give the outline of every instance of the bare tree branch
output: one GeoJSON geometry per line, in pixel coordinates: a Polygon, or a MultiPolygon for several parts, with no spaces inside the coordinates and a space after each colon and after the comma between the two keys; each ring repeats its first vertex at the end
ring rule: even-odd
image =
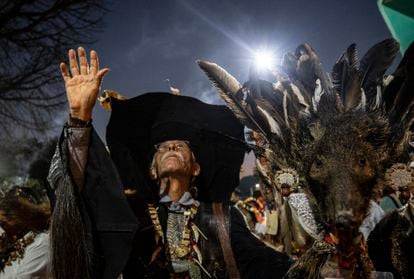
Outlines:
{"type": "Polygon", "coordinates": [[[16,124],[22,128],[29,129],[40,133],[51,127],[54,112],[62,108],[65,103],[65,94],[58,67],[59,62],[65,59],[68,49],[78,46],[94,42],[94,35],[101,30],[103,17],[108,11],[103,1],[93,0],[6,0],[0,2],[0,125],[2,129],[1,135],[10,135],[15,129],[16,124]]]}

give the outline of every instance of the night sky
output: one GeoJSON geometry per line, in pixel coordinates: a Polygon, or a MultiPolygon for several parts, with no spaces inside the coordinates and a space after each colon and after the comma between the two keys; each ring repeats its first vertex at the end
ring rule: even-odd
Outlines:
{"type": "MultiPolygon", "coordinates": [[[[102,89],[113,89],[129,97],[153,91],[168,91],[167,79],[185,95],[194,96],[208,103],[222,103],[207,78],[194,62],[199,59],[215,62],[222,66],[241,82],[245,82],[248,76],[249,66],[255,50],[263,48],[273,51],[277,62],[285,52],[293,52],[298,45],[305,42],[310,44],[317,52],[326,71],[330,71],[333,64],[338,57],[349,44],[356,42],[361,57],[370,46],[391,36],[380,14],[375,0],[311,1],[297,1],[207,0],[152,0],[146,1],[122,0],[110,5],[111,10],[105,18],[106,25],[98,36],[98,42],[92,46],[85,46],[88,50],[95,49],[99,54],[101,67],[108,67],[112,70],[104,79],[102,89]]],[[[98,106],[94,112],[94,126],[103,139],[106,125],[110,114],[98,106]]]]}

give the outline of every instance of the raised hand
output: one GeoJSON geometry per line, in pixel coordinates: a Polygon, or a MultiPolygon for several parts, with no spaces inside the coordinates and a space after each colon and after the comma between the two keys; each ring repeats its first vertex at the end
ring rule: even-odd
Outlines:
{"type": "Polygon", "coordinates": [[[65,63],[60,63],[60,68],[65,84],[70,111],[71,116],[86,121],[91,120],[93,108],[96,102],[102,81],[104,75],[109,72],[108,68],[99,69],[99,63],[97,54],[93,49],[90,53],[90,66],[89,66],[84,48],[78,47],[79,66],[77,62],[75,50],[71,49],[69,51],[69,58],[70,74],[65,63]]]}

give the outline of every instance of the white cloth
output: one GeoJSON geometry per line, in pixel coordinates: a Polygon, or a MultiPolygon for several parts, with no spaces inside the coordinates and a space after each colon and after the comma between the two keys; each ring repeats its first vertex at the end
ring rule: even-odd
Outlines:
{"type": "Polygon", "coordinates": [[[47,279],[52,278],[50,265],[49,240],[49,233],[41,233],[36,236],[33,243],[32,243],[26,247],[24,257],[21,259],[14,260],[11,266],[6,266],[2,273],[0,271],[0,279],[47,279]]]}
{"type": "Polygon", "coordinates": [[[199,203],[198,201],[193,199],[192,195],[188,192],[184,192],[184,193],[178,201],[174,202],[171,199],[168,195],[163,192],[161,193],[160,194],[160,203],[170,203],[168,210],[174,212],[178,213],[182,213],[184,212],[186,207],[193,206],[191,205],[195,204],[199,207],[199,203]]]}
{"type": "Polygon", "coordinates": [[[256,223],[255,228],[255,232],[258,234],[265,235],[266,233],[266,225],[264,225],[266,224],[256,223]]]}
{"type": "Polygon", "coordinates": [[[365,239],[367,239],[372,230],[374,230],[375,226],[381,221],[385,214],[384,210],[374,201],[370,199],[370,204],[367,217],[364,219],[359,229],[359,231],[363,234],[365,239]]]}

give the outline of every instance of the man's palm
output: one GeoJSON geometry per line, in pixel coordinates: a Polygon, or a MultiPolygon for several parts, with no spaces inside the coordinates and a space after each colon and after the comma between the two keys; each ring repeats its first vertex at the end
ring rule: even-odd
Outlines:
{"type": "Polygon", "coordinates": [[[71,78],[65,83],[67,95],[72,108],[80,108],[82,103],[88,107],[93,106],[96,100],[99,90],[101,81],[96,78],[90,75],[82,76],[84,75],[79,75],[71,78]]]}

